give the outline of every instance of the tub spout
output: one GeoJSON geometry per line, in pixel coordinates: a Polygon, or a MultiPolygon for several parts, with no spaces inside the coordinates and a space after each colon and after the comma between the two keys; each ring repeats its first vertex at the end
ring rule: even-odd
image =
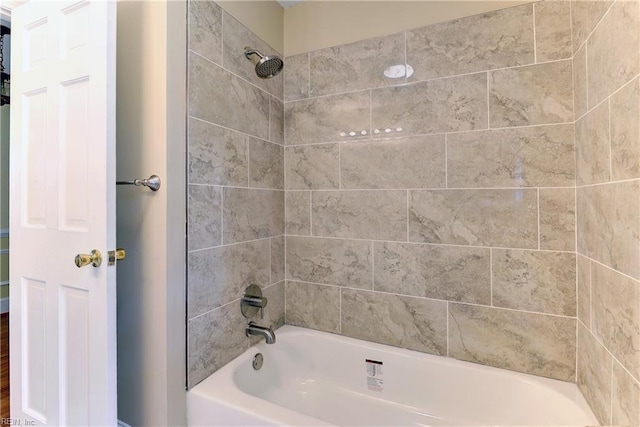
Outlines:
{"type": "Polygon", "coordinates": [[[253,322],[249,322],[249,323],[246,329],[246,336],[259,336],[264,337],[267,344],[272,344],[276,342],[276,338],[275,334],[271,328],[263,327],[258,325],[253,322]]]}

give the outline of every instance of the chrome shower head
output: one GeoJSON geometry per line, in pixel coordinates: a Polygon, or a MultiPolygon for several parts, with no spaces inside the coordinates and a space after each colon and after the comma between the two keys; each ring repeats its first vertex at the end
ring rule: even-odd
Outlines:
{"type": "Polygon", "coordinates": [[[265,79],[275,77],[283,68],[284,64],[282,59],[276,55],[265,56],[258,51],[245,46],[244,54],[246,58],[254,62],[256,74],[261,78],[265,79]],[[258,58],[256,59],[250,58],[254,54],[258,58]]]}

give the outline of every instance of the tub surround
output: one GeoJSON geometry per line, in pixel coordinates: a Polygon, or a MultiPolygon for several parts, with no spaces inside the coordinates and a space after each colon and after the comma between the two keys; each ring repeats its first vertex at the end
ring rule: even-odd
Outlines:
{"type": "Polygon", "coordinates": [[[189,1],[188,117],[188,323],[187,327],[188,355],[188,386],[193,386],[239,355],[256,342],[258,338],[245,336],[247,320],[240,314],[240,300],[247,286],[254,283],[262,287],[268,302],[263,320],[256,319],[259,325],[276,328],[284,324],[284,220],[283,75],[265,81],[256,77],[253,64],[244,57],[244,46],[248,45],[265,52],[276,52],[213,1],[189,1]]]}

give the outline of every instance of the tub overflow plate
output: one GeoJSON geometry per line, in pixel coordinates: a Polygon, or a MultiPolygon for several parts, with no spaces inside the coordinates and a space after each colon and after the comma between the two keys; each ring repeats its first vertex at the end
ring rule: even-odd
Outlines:
{"type": "Polygon", "coordinates": [[[258,353],[254,356],[253,360],[252,365],[255,370],[258,370],[262,368],[263,362],[264,359],[262,353],[258,353]]]}

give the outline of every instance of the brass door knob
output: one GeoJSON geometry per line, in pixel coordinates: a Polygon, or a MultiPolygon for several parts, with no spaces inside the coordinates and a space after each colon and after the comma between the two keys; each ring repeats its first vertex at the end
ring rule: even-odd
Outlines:
{"type": "Polygon", "coordinates": [[[125,259],[126,257],[126,252],[123,248],[119,248],[115,250],[113,250],[108,252],[108,265],[114,265],[116,261],[120,261],[125,259]]]}
{"type": "Polygon", "coordinates": [[[90,254],[78,254],[75,258],[75,265],[79,268],[86,266],[90,264],[94,267],[99,267],[102,262],[102,257],[100,251],[93,249],[90,254]]]}

